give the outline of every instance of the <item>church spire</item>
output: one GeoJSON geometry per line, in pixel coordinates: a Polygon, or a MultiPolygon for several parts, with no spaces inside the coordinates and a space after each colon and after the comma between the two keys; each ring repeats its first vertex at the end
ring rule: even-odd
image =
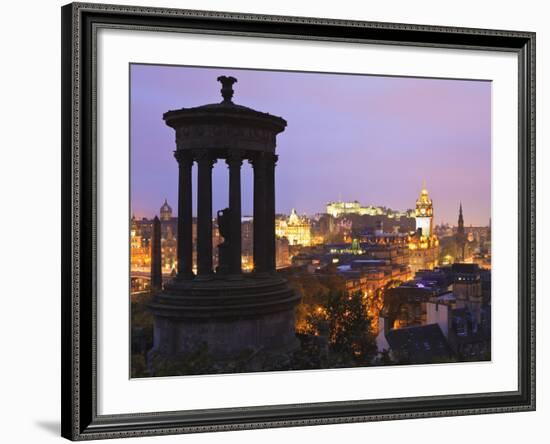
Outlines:
{"type": "Polygon", "coordinates": [[[458,230],[460,233],[464,233],[464,223],[463,214],[462,203],[460,202],[459,210],[458,223],[458,230]]]}
{"type": "Polygon", "coordinates": [[[465,259],[465,249],[466,239],[464,229],[464,222],[463,215],[462,204],[460,201],[458,221],[458,225],[456,235],[456,241],[458,248],[458,262],[463,262],[465,259]]]}

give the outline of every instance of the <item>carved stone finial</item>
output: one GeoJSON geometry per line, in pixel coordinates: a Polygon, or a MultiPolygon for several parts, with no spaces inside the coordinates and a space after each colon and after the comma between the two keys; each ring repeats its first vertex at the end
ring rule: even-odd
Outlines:
{"type": "Polygon", "coordinates": [[[232,99],[234,92],[233,88],[233,84],[237,82],[237,79],[231,76],[219,76],[217,79],[222,85],[221,93],[223,98],[223,103],[232,103],[232,99]]]}

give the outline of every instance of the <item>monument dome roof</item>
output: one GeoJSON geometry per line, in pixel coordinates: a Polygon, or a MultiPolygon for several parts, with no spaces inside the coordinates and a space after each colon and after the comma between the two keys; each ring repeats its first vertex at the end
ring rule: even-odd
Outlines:
{"type": "Polygon", "coordinates": [[[234,103],[232,99],[234,93],[232,85],[238,81],[233,77],[219,76],[218,81],[222,82],[222,87],[221,91],[223,99],[221,102],[208,104],[187,108],[183,107],[179,109],[168,111],[162,116],[168,125],[173,127],[181,125],[182,120],[187,121],[194,122],[202,120],[210,120],[218,118],[238,119],[259,125],[266,124],[273,126],[279,131],[283,131],[287,123],[283,118],[234,103]]]}

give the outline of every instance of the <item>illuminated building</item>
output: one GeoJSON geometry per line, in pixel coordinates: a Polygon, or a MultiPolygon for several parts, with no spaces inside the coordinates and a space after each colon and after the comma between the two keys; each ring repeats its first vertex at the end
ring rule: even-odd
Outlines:
{"type": "Polygon", "coordinates": [[[416,231],[421,230],[422,236],[428,238],[432,235],[433,211],[433,205],[432,201],[429,197],[428,192],[425,186],[423,186],[420,197],[416,201],[415,217],[416,221],[416,231]]]}
{"type": "MultiPolygon", "coordinates": [[[[251,216],[244,216],[241,223],[242,239],[242,268],[243,272],[251,272],[253,268],[253,219],[251,216]]],[[[290,266],[291,262],[290,260],[289,243],[288,239],[285,237],[276,237],[276,268],[284,268],[290,266]]]]}
{"type": "MultiPolygon", "coordinates": [[[[131,220],[130,239],[130,254],[131,270],[143,272],[149,270],[151,263],[151,239],[153,223],[153,219],[149,219],[145,218],[138,220],[133,216],[131,220]]],[[[177,218],[172,216],[172,209],[166,200],[160,208],[161,238],[162,273],[169,274],[173,272],[177,265],[177,218]]]]}
{"type": "Polygon", "coordinates": [[[283,237],[276,237],[276,267],[277,269],[281,268],[285,268],[291,265],[289,243],[288,239],[283,237]]]}
{"type": "Polygon", "coordinates": [[[169,274],[175,272],[177,264],[177,242],[173,232],[171,226],[167,226],[165,231],[165,235],[161,237],[161,245],[162,271],[169,274]]]}
{"type": "Polygon", "coordinates": [[[410,258],[409,260],[411,271],[415,273],[420,270],[427,269],[432,269],[438,265],[439,249],[439,239],[433,232],[433,203],[428,194],[427,187],[423,186],[420,196],[416,202],[415,216],[416,222],[416,232],[410,236],[409,241],[410,258]]]}
{"type": "MultiPolygon", "coordinates": [[[[369,207],[362,207],[358,201],[347,202],[339,201],[337,202],[329,202],[326,207],[326,212],[330,215],[336,218],[348,214],[355,214],[362,215],[369,214],[369,207]]],[[[376,215],[376,210],[372,207],[373,209],[374,215],[376,215]]]]}
{"type": "Polygon", "coordinates": [[[465,227],[462,206],[460,203],[458,220],[458,224],[454,229],[454,240],[456,247],[456,257],[454,262],[463,263],[476,263],[484,268],[491,268],[491,231],[490,226],[473,226],[465,227]]]}
{"type": "Polygon", "coordinates": [[[136,250],[141,247],[142,237],[134,215],[133,214],[131,219],[130,238],[130,245],[132,250],[136,250]]]}
{"type": "Polygon", "coordinates": [[[342,237],[345,243],[346,242],[351,242],[351,238],[352,226],[353,226],[352,221],[346,218],[341,218],[336,225],[336,230],[342,237]]]}
{"type": "Polygon", "coordinates": [[[275,224],[276,237],[284,237],[288,239],[289,245],[294,246],[292,245],[310,246],[312,243],[312,234],[311,223],[308,218],[298,215],[295,209],[292,209],[289,218],[277,218],[275,224]]]}
{"type": "Polygon", "coordinates": [[[336,218],[350,214],[374,216],[386,216],[390,218],[412,217],[413,215],[410,210],[404,211],[394,211],[383,207],[370,205],[368,206],[362,206],[356,199],[355,201],[347,202],[342,201],[330,202],[326,205],[326,212],[330,215],[336,218]]]}
{"type": "Polygon", "coordinates": [[[376,331],[378,323],[378,314],[383,305],[384,297],[384,288],[411,279],[413,275],[409,267],[409,261],[408,234],[388,233],[382,231],[382,227],[379,223],[376,232],[362,234],[359,238],[355,238],[349,243],[343,243],[324,245],[322,249],[308,254],[304,253],[292,259],[295,266],[301,266],[311,273],[325,273],[330,274],[330,269],[335,267],[337,275],[343,279],[343,284],[346,292],[349,296],[359,293],[363,296],[369,315],[372,319],[371,327],[376,331]]]}
{"type": "Polygon", "coordinates": [[[150,250],[150,236],[147,231],[144,233],[140,225],[134,216],[132,215],[130,233],[131,269],[138,271],[149,271],[151,261],[150,250]]]}
{"type": "MultiPolygon", "coordinates": [[[[132,271],[141,272],[148,272],[151,264],[151,236],[153,219],[144,218],[139,220],[133,216],[131,220],[130,238],[131,266],[132,271]]],[[[160,210],[161,216],[161,242],[162,272],[166,275],[170,274],[177,268],[177,217],[172,216],[172,210],[166,199],[160,210]]],[[[253,270],[253,220],[251,216],[244,216],[241,223],[242,239],[242,268],[245,273],[253,270]]],[[[276,242],[276,268],[283,268],[290,265],[289,243],[287,239],[279,238],[276,242]]],[[[213,254],[213,266],[218,265],[218,245],[223,242],[223,237],[220,235],[216,220],[213,220],[212,236],[213,254]]],[[[193,271],[196,272],[196,254],[197,220],[193,217],[192,228],[193,250],[193,271]]]]}
{"type": "MultiPolygon", "coordinates": [[[[212,222],[212,261],[214,270],[219,264],[219,246],[223,241],[224,239],[219,230],[218,222],[215,218],[212,222]]],[[[242,261],[242,253],[241,255],[241,263],[242,261]]],[[[195,249],[196,251],[196,244],[195,249]]]]}
{"type": "Polygon", "coordinates": [[[253,220],[252,216],[243,216],[241,220],[242,244],[241,252],[242,256],[242,268],[243,272],[251,272],[253,269],[253,220]]]}
{"type": "Polygon", "coordinates": [[[161,206],[160,211],[160,220],[163,221],[170,221],[172,218],[172,209],[165,198],[165,203],[161,206]]]}

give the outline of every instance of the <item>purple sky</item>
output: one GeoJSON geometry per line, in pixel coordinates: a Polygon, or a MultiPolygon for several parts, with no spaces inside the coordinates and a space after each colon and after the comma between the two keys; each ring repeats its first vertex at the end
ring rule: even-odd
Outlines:
{"type": "MultiPolygon", "coordinates": [[[[470,81],[350,75],[144,65],[131,65],[131,208],[136,217],[154,216],[166,197],[177,214],[177,163],[173,156],[175,145],[174,131],[163,123],[162,116],[165,111],[221,102],[219,75],[231,75],[237,78],[233,102],[282,117],[289,122],[286,130],[277,137],[276,208],[277,213],[289,213],[293,207],[300,213],[312,214],[324,211],[326,202],[340,199],[357,200],[363,204],[383,205],[397,210],[413,208],[424,179],[434,203],[434,221],[456,223],[459,202],[462,201],[466,225],[487,225],[490,217],[491,179],[491,83],[487,81],[470,81]]],[[[213,212],[227,206],[228,183],[226,163],[219,161],[213,168],[213,212]]],[[[252,214],[252,171],[248,164],[243,169],[243,214],[252,214]]]]}

